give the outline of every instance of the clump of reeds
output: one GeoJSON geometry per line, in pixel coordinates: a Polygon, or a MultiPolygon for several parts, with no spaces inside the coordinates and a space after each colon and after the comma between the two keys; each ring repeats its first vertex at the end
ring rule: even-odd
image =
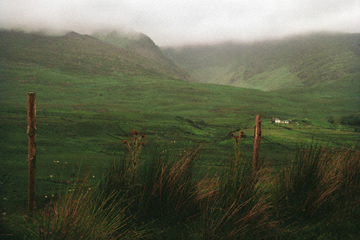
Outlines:
{"type": "Polygon", "coordinates": [[[335,165],[335,170],[338,177],[339,184],[336,199],[336,209],[338,209],[338,217],[344,220],[348,220],[357,219],[360,213],[360,151],[353,148],[348,149],[343,149],[339,151],[334,159],[335,165]]]}
{"type": "Polygon", "coordinates": [[[110,165],[103,179],[102,186],[105,195],[110,194],[114,189],[124,195],[123,199],[129,205],[128,210],[128,214],[135,214],[135,220],[139,223],[154,223],[157,228],[162,225],[178,225],[192,220],[200,215],[203,204],[205,198],[211,195],[212,191],[200,191],[198,186],[202,184],[195,181],[193,177],[195,163],[200,146],[195,147],[189,150],[183,150],[180,154],[171,156],[162,151],[156,151],[153,156],[145,161],[138,164],[139,153],[135,152],[139,149],[139,139],[144,138],[134,130],[132,140],[123,140],[128,154],[120,161],[110,165]]]}
{"type": "Polygon", "coordinates": [[[276,183],[278,197],[277,206],[277,216],[282,219],[285,224],[291,224],[303,222],[318,222],[329,216],[333,210],[333,203],[335,199],[335,193],[339,187],[338,177],[336,174],[332,153],[319,146],[312,146],[308,149],[302,149],[296,152],[296,156],[293,162],[288,166],[282,169],[278,175],[277,184],[276,183]]]}
{"type": "Polygon", "coordinates": [[[142,182],[143,184],[141,196],[139,200],[139,210],[143,218],[148,219],[161,219],[167,221],[185,221],[200,214],[200,206],[201,202],[206,195],[211,193],[200,193],[198,190],[197,183],[194,181],[193,176],[194,166],[199,147],[197,147],[192,150],[184,151],[183,154],[171,158],[160,154],[152,159],[147,165],[144,172],[142,174],[143,179],[142,182]]]}
{"type": "Polygon", "coordinates": [[[278,176],[276,196],[277,194],[278,200],[276,206],[277,217],[282,222],[285,227],[291,226],[292,232],[311,231],[317,231],[326,236],[344,234],[343,229],[335,229],[333,224],[341,226],[346,221],[358,221],[357,217],[360,212],[360,167],[359,152],[354,149],[341,149],[339,150],[317,146],[312,146],[308,149],[302,149],[296,153],[296,157],[292,164],[284,168],[278,176]],[[317,230],[311,230],[316,226],[317,230]]]}
{"type": "Polygon", "coordinates": [[[263,194],[262,187],[259,183],[264,181],[267,175],[263,168],[256,172],[253,172],[251,162],[241,157],[240,146],[241,136],[236,136],[232,135],[234,142],[235,155],[229,161],[229,165],[226,173],[220,179],[217,198],[211,200],[203,213],[202,239],[259,239],[265,236],[270,236],[273,229],[277,222],[270,219],[270,213],[271,205],[266,196],[263,194]]]}
{"type": "Polygon", "coordinates": [[[119,198],[116,197],[118,193],[116,192],[106,196],[100,191],[86,186],[86,178],[80,186],[71,186],[57,201],[51,202],[44,208],[38,211],[33,218],[25,218],[25,222],[32,224],[21,224],[26,227],[25,236],[30,236],[37,239],[115,239],[124,238],[135,239],[139,238],[144,233],[141,231],[134,232],[129,218],[125,213],[125,208],[119,202],[119,198]]]}

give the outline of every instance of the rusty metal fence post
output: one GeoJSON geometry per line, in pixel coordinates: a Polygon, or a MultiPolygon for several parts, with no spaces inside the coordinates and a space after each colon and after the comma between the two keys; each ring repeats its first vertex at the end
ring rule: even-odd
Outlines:
{"type": "Polygon", "coordinates": [[[261,115],[257,115],[255,121],[254,137],[253,154],[253,172],[255,172],[259,170],[259,155],[260,149],[261,131],[261,120],[262,116],[261,115]]]}
{"type": "Polygon", "coordinates": [[[35,207],[35,189],[36,167],[36,93],[30,92],[27,95],[27,123],[28,145],[28,206],[29,216],[33,215],[35,207]]]}

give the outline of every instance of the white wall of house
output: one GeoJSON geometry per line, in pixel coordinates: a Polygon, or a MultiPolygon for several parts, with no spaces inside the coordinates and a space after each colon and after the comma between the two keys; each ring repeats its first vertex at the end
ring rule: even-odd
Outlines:
{"type": "Polygon", "coordinates": [[[278,118],[273,118],[273,121],[276,123],[288,124],[291,122],[288,120],[282,121],[278,118]]]}

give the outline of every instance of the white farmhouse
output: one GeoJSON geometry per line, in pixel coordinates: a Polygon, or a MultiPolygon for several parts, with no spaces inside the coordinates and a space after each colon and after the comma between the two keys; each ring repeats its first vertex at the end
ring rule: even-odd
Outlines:
{"type": "Polygon", "coordinates": [[[271,122],[277,123],[281,123],[281,120],[278,118],[273,118],[273,121],[271,122]]]}
{"type": "Polygon", "coordinates": [[[289,124],[290,122],[291,121],[287,120],[282,121],[278,118],[273,118],[272,121],[274,123],[289,124]]]}

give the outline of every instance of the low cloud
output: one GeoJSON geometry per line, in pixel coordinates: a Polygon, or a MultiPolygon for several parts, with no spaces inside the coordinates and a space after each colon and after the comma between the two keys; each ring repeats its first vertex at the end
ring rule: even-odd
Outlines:
{"type": "Polygon", "coordinates": [[[243,0],[206,1],[198,0],[169,1],[165,0],[79,0],[75,1],[67,0],[0,0],[0,27],[8,29],[14,28],[30,30],[49,29],[53,31],[71,30],[84,34],[89,34],[95,31],[104,29],[111,30],[135,31],[144,33],[153,39],[158,46],[172,46],[188,44],[209,43],[228,41],[250,41],[279,38],[289,35],[320,31],[347,32],[360,32],[360,1],[356,0],[243,0]]]}

